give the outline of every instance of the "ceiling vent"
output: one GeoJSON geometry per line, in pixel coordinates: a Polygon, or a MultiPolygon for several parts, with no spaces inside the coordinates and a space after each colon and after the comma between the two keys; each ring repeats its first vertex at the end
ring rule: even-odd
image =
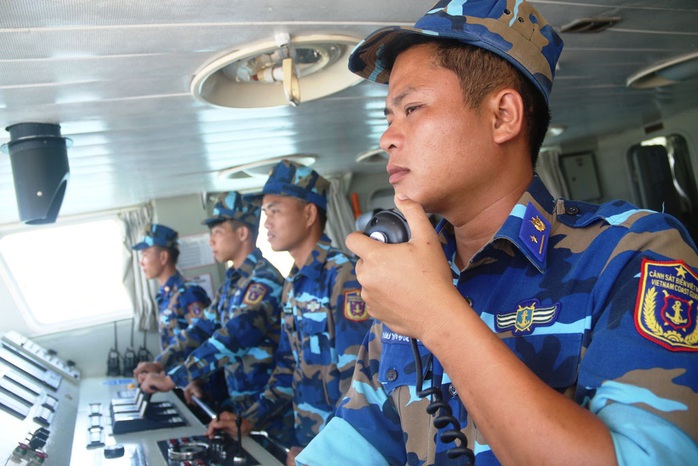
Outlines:
{"type": "Polygon", "coordinates": [[[230,179],[234,180],[254,178],[267,178],[274,166],[283,160],[289,160],[306,166],[310,166],[316,162],[317,156],[310,154],[294,154],[270,158],[250,163],[235,166],[224,169],[218,171],[218,177],[222,179],[230,179]]]}
{"type": "Polygon", "coordinates": [[[657,63],[634,74],[628,77],[626,84],[631,88],[642,89],[665,86],[675,84],[679,82],[697,78],[698,76],[698,52],[694,52],[657,63]]]}
{"type": "Polygon", "coordinates": [[[196,99],[219,107],[236,108],[256,108],[289,105],[298,106],[302,102],[314,100],[340,91],[359,82],[361,78],[348,70],[348,56],[360,40],[352,37],[336,35],[312,35],[291,37],[287,34],[276,34],[274,40],[242,48],[226,54],[205,65],[193,78],[190,89],[196,99]]]}
{"type": "Polygon", "coordinates": [[[568,33],[597,33],[605,30],[618,23],[622,19],[619,17],[599,17],[595,18],[581,18],[561,27],[559,32],[568,33]]]}

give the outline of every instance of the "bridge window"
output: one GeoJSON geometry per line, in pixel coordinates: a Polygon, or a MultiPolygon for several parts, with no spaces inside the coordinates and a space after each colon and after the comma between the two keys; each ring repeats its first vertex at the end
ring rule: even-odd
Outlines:
{"type": "Polygon", "coordinates": [[[102,218],[98,220],[26,230],[5,234],[0,239],[1,271],[6,284],[23,314],[28,325],[37,331],[57,331],[88,326],[132,316],[132,307],[125,287],[122,282],[125,269],[130,267],[129,253],[124,246],[122,224],[116,217],[102,218]]]}

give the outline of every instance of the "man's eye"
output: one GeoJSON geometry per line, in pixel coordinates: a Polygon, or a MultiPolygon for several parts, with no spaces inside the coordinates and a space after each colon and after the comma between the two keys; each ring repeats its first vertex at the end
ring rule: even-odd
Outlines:
{"type": "Polygon", "coordinates": [[[417,106],[410,106],[405,109],[405,113],[408,115],[410,114],[417,109],[417,106]]]}

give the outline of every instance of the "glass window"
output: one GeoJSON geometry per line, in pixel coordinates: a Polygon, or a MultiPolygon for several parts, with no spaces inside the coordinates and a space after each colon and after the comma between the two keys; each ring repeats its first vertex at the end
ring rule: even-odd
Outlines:
{"type": "Polygon", "coordinates": [[[29,325],[40,329],[53,331],[88,326],[121,318],[130,318],[132,314],[131,304],[125,287],[122,282],[125,272],[130,265],[128,252],[124,246],[121,221],[114,217],[84,222],[61,225],[6,234],[0,240],[0,254],[3,260],[4,277],[29,325]]]}

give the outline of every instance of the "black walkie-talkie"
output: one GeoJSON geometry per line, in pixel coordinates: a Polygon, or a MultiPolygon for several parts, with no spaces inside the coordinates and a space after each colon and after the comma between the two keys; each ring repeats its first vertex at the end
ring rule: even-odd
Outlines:
{"type": "MultiPolygon", "coordinates": [[[[452,411],[448,403],[442,401],[441,387],[431,387],[423,390],[424,375],[422,371],[422,362],[416,339],[410,338],[415,364],[417,380],[416,385],[416,394],[422,398],[431,396],[432,401],[425,410],[432,415],[436,415],[440,410],[440,415],[434,419],[434,426],[439,429],[451,424],[452,428],[441,433],[440,438],[445,444],[459,439],[460,445],[449,449],[448,454],[449,458],[457,458],[464,455],[469,464],[475,464],[473,451],[469,449],[467,439],[462,432],[457,418],[452,415],[452,411]]],[[[391,244],[409,241],[411,234],[408,223],[402,214],[398,210],[389,209],[376,212],[364,229],[364,234],[378,241],[391,244]]],[[[430,367],[433,360],[431,354],[428,359],[430,367]]],[[[431,373],[431,368],[427,366],[427,373],[431,373]]]]}
{"type": "Polygon", "coordinates": [[[120,376],[121,372],[120,355],[116,349],[112,348],[108,353],[107,370],[107,376],[120,376]]]}
{"type": "Polygon", "coordinates": [[[137,355],[137,362],[149,362],[153,360],[153,356],[147,348],[146,343],[147,335],[147,331],[143,331],[143,345],[139,349],[137,355]]]}
{"type": "Polygon", "coordinates": [[[114,322],[114,347],[110,349],[108,354],[107,367],[107,376],[121,376],[121,363],[120,359],[121,357],[118,351],[117,322],[114,322]]]}
{"type": "Polygon", "coordinates": [[[133,376],[133,372],[136,367],[138,363],[136,353],[132,347],[128,347],[125,351],[123,357],[124,360],[123,365],[123,376],[130,377],[128,376],[133,376]]]}
{"type": "Polygon", "coordinates": [[[132,318],[131,322],[131,326],[130,345],[125,351],[123,357],[123,375],[127,377],[133,375],[133,371],[136,367],[138,363],[136,352],[134,350],[134,321],[132,318]]]}

